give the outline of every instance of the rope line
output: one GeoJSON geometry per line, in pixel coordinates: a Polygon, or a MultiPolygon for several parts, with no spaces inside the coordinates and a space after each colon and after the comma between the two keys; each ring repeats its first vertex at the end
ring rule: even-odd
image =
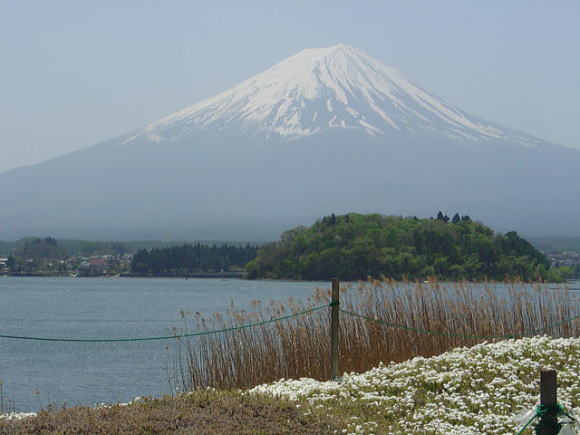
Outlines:
{"type": "MultiPolygon", "coordinates": [[[[149,337],[106,339],[86,339],[64,338],[55,338],[28,336],[24,336],[0,334],[0,338],[39,341],[62,342],[102,343],[113,342],[124,342],[153,341],[184,338],[234,331],[272,323],[306,314],[326,308],[338,305],[335,301],[330,303],[320,306],[277,318],[248,324],[240,326],[227,328],[216,330],[200,331],[192,333],[163,336],[149,337]]],[[[580,318],[580,314],[563,321],[555,322],[544,327],[530,330],[517,334],[489,335],[464,334],[449,332],[432,330],[412,327],[401,324],[385,321],[343,309],[338,310],[345,314],[393,327],[410,331],[443,336],[486,339],[511,338],[535,334],[564,324],[571,323],[580,318]]]]}
{"type": "Polygon", "coordinates": [[[534,413],[532,416],[525,424],[517,433],[516,435],[522,435],[525,430],[539,415],[537,410],[536,409],[534,413]]]}
{"type": "Polygon", "coordinates": [[[570,424],[575,424],[576,420],[572,416],[567,413],[562,405],[558,404],[550,406],[540,404],[534,409],[534,413],[531,417],[517,433],[516,435],[521,435],[530,424],[537,418],[542,418],[550,414],[556,418],[563,415],[567,417],[571,420],[570,424]]]}
{"type": "Polygon", "coordinates": [[[109,342],[125,342],[148,341],[174,339],[214,334],[250,328],[276,322],[294,317],[300,316],[306,314],[325,308],[329,306],[329,304],[320,306],[277,318],[248,324],[240,326],[221,329],[217,330],[201,331],[193,333],[165,336],[134,338],[104,339],[83,339],[61,338],[52,338],[25,336],[9,335],[0,334],[0,338],[27,340],[39,341],[62,342],[104,343],[109,342]]]}
{"type": "Polygon", "coordinates": [[[396,323],[385,321],[343,309],[340,309],[341,312],[356,317],[372,321],[389,326],[414,332],[426,333],[427,334],[444,336],[468,338],[490,339],[505,338],[512,338],[520,336],[533,335],[539,332],[550,329],[557,326],[572,322],[580,318],[580,315],[578,315],[563,321],[553,323],[541,328],[534,329],[518,334],[492,335],[484,336],[486,335],[464,334],[441,331],[437,331],[420,328],[416,328],[396,323]]]}

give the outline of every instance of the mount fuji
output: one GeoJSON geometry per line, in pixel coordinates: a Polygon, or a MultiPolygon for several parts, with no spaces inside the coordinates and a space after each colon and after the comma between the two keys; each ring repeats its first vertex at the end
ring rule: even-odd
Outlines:
{"type": "Polygon", "coordinates": [[[532,146],[541,142],[530,136],[518,134],[477,118],[453,107],[434,95],[424,90],[412,80],[396,70],[378,62],[362,51],[340,44],[329,48],[304,50],[229,90],[148,125],[123,142],[142,141],[171,143],[200,133],[210,133],[217,136],[234,136],[276,142],[301,138],[336,129],[363,132],[372,137],[408,137],[416,140],[441,139],[482,141],[499,139],[532,146]]]}
{"type": "Polygon", "coordinates": [[[529,234],[580,234],[580,151],[552,144],[524,133],[514,131],[472,115],[442,100],[402,73],[379,62],[361,50],[340,44],[332,47],[303,50],[233,88],[115,139],[32,166],[15,169],[0,174],[2,188],[0,239],[33,234],[49,234],[63,237],[134,238],[272,239],[289,226],[308,222],[322,215],[352,211],[424,216],[434,215],[438,210],[471,215],[502,231],[514,229],[529,234]]]}

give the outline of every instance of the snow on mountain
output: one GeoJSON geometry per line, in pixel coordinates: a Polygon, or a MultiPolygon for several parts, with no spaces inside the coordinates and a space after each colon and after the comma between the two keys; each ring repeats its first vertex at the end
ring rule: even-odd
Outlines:
{"type": "Polygon", "coordinates": [[[201,132],[207,132],[223,136],[231,134],[236,136],[257,137],[272,141],[293,139],[311,135],[330,129],[345,129],[358,130],[375,137],[394,134],[419,138],[432,137],[443,137],[457,141],[482,141],[509,138],[523,144],[533,145],[536,140],[526,135],[519,135],[466,113],[423,89],[411,79],[395,69],[379,62],[361,50],[340,44],[327,48],[316,48],[303,50],[263,72],[212,98],[200,102],[153,123],[138,131],[124,143],[140,140],[152,142],[171,142],[201,132]]]}

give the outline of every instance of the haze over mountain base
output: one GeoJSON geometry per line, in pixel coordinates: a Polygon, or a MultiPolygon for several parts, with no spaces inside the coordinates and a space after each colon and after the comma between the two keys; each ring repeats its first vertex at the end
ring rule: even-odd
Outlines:
{"type": "Polygon", "coordinates": [[[469,215],[500,231],[515,230],[527,235],[580,235],[580,203],[577,191],[580,184],[580,151],[562,147],[488,123],[453,107],[425,91],[405,76],[351,47],[338,46],[327,49],[305,50],[233,89],[124,136],[36,165],[0,173],[2,190],[0,239],[11,239],[33,234],[96,239],[168,239],[273,240],[284,230],[331,213],[368,212],[425,217],[433,216],[438,210],[469,215]]]}

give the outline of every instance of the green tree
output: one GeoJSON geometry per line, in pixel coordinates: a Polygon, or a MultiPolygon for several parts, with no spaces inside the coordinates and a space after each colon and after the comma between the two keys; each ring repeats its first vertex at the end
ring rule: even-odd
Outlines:
{"type": "Polygon", "coordinates": [[[300,227],[284,232],[280,241],[264,245],[258,251],[256,258],[247,264],[246,271],[249,278],[328,279],[335,276],[349,280],[386,276],[396,279],[422,279],[428,276],[437,276],[442,279],[500,279],[517,276],[524,280],[561,279],[552,269],[546,258],[526,241],[513,232],[501,235],[482,224],[456,214],[453,225],[446,224],[448,219],[441,211],[436,219],[407,218],[374,214],[365,215],[353,213],[347,215],[322,218],[309,227],[300,227]]]}

